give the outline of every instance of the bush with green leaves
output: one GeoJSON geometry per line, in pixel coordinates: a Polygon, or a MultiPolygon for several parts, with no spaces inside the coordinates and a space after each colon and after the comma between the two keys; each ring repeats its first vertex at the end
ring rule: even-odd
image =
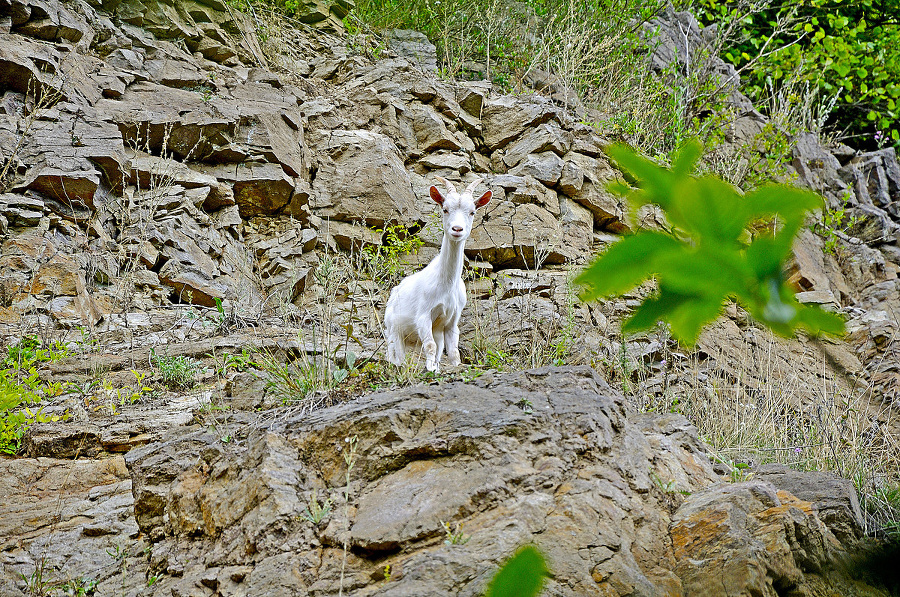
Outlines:
{"type": "Polygon", "coordinates": [[[407,228],[400,224],[386,225],[384,229],[377,230],[383,237],[383,243],[379,245],[370,245],[363,248],[362,253],[363,260],[373,279],[387,287],[393,287],[405,276],[405,269],[402,261],[404,256],[416,253],[424,244],[423,240],[418,236],[409,232],[407,228]]]}
{"type": "Polygon", "coordinates": [[[154,353],[151,359],[160,376],[162,383],[172,390],[180,390],[192,388],[197,382],[196,376],[201,372],[201,368],[198,362],[188,357],[181,355],[173,357],[166,355],[157,355],[154,353]]]}
{"type": "Polygon", "coordinates": [[[17,343],[7,347],[7,353],[0,364],[0,453],[15,454],[18,450],[22,436],[33,423],[60,421],[69,415],[48,415],[43,412],[43,407],[37,405],[44,399],[59,395],[63,390],[61,385],[42,381],[37,373],[37,366],[43,363],[54,362],[68,357],[70,353],[64,345],[57,343],[44,347],[36,336],[25,336],[17,343]]]}
{"type": "Polygon", "coordinates": [[[749,74],[744,91],[757,102],[790,77],[797,77],[817,88],[824,97],[836,97],[838,101],[834,111],[836,129],[845,130],[856,137],[856,145],[868,148],[890,144],[900,146],[900,16],[900,0],[863,0],[851,2],[836,0],[806,0],[800,3],[770,3],[764,9],[746,14],[734,0],[699,0],[700,18],[705,24],[720,23],[741,18],[741,39],[724,52],[723,58],[740,68],[758,58],[749,74]]]}
{"type": "Polygon", "coordinates": [[[643,230],[622,239],[601,255],[575,280],[583,287],[583,301],[621,294],[650,279],[656,279],[657,292],[642,303],[622,327],[623,334],[653,328],[659,321],[667,322],[674,337],[693,345],[703,326],[719,316],[726,301],[736,300],[758,321],[781,335],[791,335],[799,326],[811,333],[843,333],[843,319],[814,306],[800,305],[785,280],[785,262],[789,258],[794,239],[808,213],[822,207],[822,198],[814,193],[786,185],[769,184],[743,196],[731,185],[713,176],[696,177],[689,175],[702,151],[698,142],[686,143],[669,171],[642,157],[624,145],[611,146],[607,153],[638,186],[635,190],[619,183],[612,190],[626,196],[635,210],[647,204],[659,204],[672,227],[668,232],[643,230]],[[763,231],[751,234],[750,228],[763,231]]]}

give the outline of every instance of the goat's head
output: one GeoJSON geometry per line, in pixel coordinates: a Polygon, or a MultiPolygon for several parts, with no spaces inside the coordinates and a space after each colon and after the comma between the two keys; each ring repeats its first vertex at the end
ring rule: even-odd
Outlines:
{"type": "Polygon", "coordinates": [[[492,195],[491,191],[487,191],[476,200],[472,194],[481,179],[477,179],[468,185],[463,193],[458,193],[451,182],[441,177],[436,177],[447,189],[446,196],[442,195],[435,185],[430,188],[430,197],[442,207],[444,234],[454,241],[460,242],[466,240],[471,232],[476,209],[485,206],[490,200],[492,195]]]}

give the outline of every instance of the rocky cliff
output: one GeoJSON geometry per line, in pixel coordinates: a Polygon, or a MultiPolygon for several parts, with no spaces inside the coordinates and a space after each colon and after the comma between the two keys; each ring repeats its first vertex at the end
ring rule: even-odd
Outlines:
{"type": "MultiPolygon", "coordinates": [[[[658,213],[631,215],[605,185],[621,176],[603,156],[604,138],[551,97],[503,95],[484,82],[453,84],[436,76],[427,40],[397,32],[387,49],[332,35],[349,4],[319,5],[318,29],[260,12],[246,15],[218,2],[0,0],[0,331],[7,346],[28,334],[76,343],[78,355],[40,371],[42,379],[88,389],[57,395],[45,411],[71,415],[65,423],[35,424],[23,442],[24,457],[1,460],[0,593],[32,592],[37,569],[52,588],[96,579],[96,595],[324,595],[329,594],[478,595],[498,563],[522,542],[534,542],[548,554],[553,575],[547,595],[751,594],[782,595],[883,594],[847,571],[848,553],[874,524],[861,511],[852,485],[824,474],[807,478],[770,466],[742,483],[739,469],[721,470],[683,416],[649,414],[674,395],[701,394],[726,379],[748,403],[774,388],[794,388],[782,416],[835,417],[839,395],[858,416],[858,437],[891,450],[897,429],[900,290],[900,168],[892,149],[860,155],[845,147],[824,147],[811,135],[796,139],[793,167],[802,183],[820,191],[855,224],[826,238],[804,231],[795,249],[792,278],[802,298],[847,314],[849,337],[821,344],[773,339],[734,307],[702,337],[695,355],[685,355],[661,333],[623,340],[617,324],[645,290],[601,305],[582,306],[573,299],[568,272],[628,229],[657,223],[658,213]],[[253,374],[210,370],[194,392],[153,392],[129,404],[112,396],[148,370],[156,354],[197,358],[255,347],[293,356],[319,355],[349,370],[348,352],[379,362],[385,283],[396,271],[353,274],[398,235],[425,243],[402,267],[412,267],[434,255],[439,245],[427,191],[437,175],[465,184],[479,177],[495,197],[466,246],[470,295],[462,342],[465,355],[530,355],[525,367],[552,362],[565,338],[566,360],[595,367],[484,375],[368,395],[357,386],[315,400],[282,408],[253,374]],[[595,372],[622,377],[636,390],[628,401],[595,372]],[[317,521],[316,509],[328,500],[330,512],[317,521]]],[[[662,19],[656,61],[686,60],[682,39],[703,43],[695,22],[682,12],[662,19]]],[[[730,141],[740,148],[766,120],[736,91],[730,141]]],[[[760,454],[736,455],[754,466],[760,454]]]]}

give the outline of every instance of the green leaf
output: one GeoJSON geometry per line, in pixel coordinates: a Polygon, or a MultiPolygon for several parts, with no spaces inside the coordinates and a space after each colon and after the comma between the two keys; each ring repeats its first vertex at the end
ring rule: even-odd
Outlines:
{"type": "Polygon", "coordinates": [[[681,148],[673,163],[672,172],[677,175],[689,175],[693,170],[694,166],[699,158],[702,154],[703,149],[701,144],[694,139],[685,143],[681,148]]]}
{"type": "Polygon", "coordinates": [[[688,344],[693,345],[703,326],[716,318],[721,311],[725,296],[724,292],[711,295],[677,293],[662,287],[658,295],[642,303],[631,317],[622,326],[623,333],[633,333],[652,328],[661,320],[669,323],[673,335],[688,344]]]}
{"type": "Polygon", "coordinates": [[[575,279],[575,283],[584,287],[580,297],[585,301],[595,300],[627,291],[656,273],[656,258],[662,254],[683,251],[686,245],[666,234],[649,231],[626,237],[612,246],[575,279]]]}
{"type": "Polygon", "coordinates": [[[544,579],[549,573],[544,557],[534,546],[528,545],[519,549],[499,570],[489,584],[485,597],[533,597],[537,596],[542,587],[544,579]]]}
{"type": "Polygon", "coordinates": [[[839,315],[825,311],[816,306],[804,305],[798,311],[796,319],[796,323],[802,326],[815,335],[822,333],[837,335],[845,333],[845,322],[839,315]]]}

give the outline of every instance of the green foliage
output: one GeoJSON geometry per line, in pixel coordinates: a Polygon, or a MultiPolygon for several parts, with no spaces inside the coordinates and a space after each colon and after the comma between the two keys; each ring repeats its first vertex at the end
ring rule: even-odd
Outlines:
{"type": "Polygon", "coordinates": [[[646,124],[644,118],[657,115],[658,111],[647,111],[642,103],[645,98],[655,104],[667,101],[670,95],[659,85],[647,94],[634,92],[651,82],[638,24],[654,16],[666,4],[660,0],[642,0],[624,3],[607,0],[527,0],[523,2],[506,2],[501,0],[358,0],[355,11],[344,21],[351,32],[367,28],[377,31],[398,28],[420,30],[437,46],[440,70],[443,76],[460,79],[489,79],[505,89],[521,92],[533,86],[545,86],[529,77],[537,71],[551,72],[559,95],[566,102],[576,100],[577,94],[602,108],[617,106],[606,113],[626,113],[618,126],[640,135],[644,140],[658,139],[657,130],[669,123],[646,124]],[[642,102],[633,102],[634,96],[640,96],[642,102]]]}
{"type": "Polygon", "coordinates": [[[31,575],[26,576],[25,574],[19,573],[21,578],[25,581],[26,589],[28,597],[48,597],[60,587],[58,581],[44,577],[49,572],[46,567],[45,560],[41,558],[31,575]]]}
{"type": "Polygon", "coordinates": [[[393,287],[406,273],[401,259],[407,255],[416,253],[424,243],[420,237],[410,233],[403,225],[395,224],[376,231],[382,235],[383,245],[370,245],[363,248],[362,257],[373,279],[387,287],[393,287]]]}
{"type": "Polygon", "coordinates": [[[32,424],[59,421],[69,415],[48,415],[43,412],[43,407],[34,407],[43,399],[58,396],[62,391],[62,386],[58,383],[45,383],[39,377],[36,366],[42,363],[58,361],[69,356],[67,348],[59,343],[53,343],[45,349],[35,335],[24,336],[18,343],[7,347],[7,353],[0,365],[0,423],[0,453],[14,454],[18,450],[21,438],[32,424]]]}
{"type": "Polygon", "coordinates": [[[331,499],[327,498],[320,503],[317,495],[317,491],[313,490],[308,506],[304,510],[302,516],[312,524],[317,525],[329,515],[332,511],[333,503],[331,499]]]}
{"type": "MultiPolygon", "coordinates": [[[[838,127],[858,136],[861,146],[877,146],[889,141],[900,146],[900,46],[900,2],[896,0],[861,0],[853,3],[836,0],[805,0],[801,3],[774,3],[745,17],[742,22],[742,41],[725,51],[723,58],[740,68],[762,54],[749,74],[749,96],[757,100],[792,76],[798,76],[820,90],[824,96],[839,98],[835,113],[838,127]],[[777,22],[788,23],[784,30],[777,29],[777,22]]],[[[701,20],[707,24],[735,19],[742,15],[733,2],[717,0],[700,0],[701,20]]]]}
{"type": "Polygon", "coordinates": [[[846,212],[846,199],[844,206],[838,209],[830,209],[826,208],[823,212],[821,220],[812,228],[824,239],[824,248],[825,252],[833,255],[837,253],[838,241],[840,238],[839,233],[845,233],[859,223],[860,218],[856,216],[849,216],[846,212]]]}
{"type": "Polygon", "coordinates": [[[99,581],[83,577],[69,581],[60,586],[59,589],[62,590],[64,595],[75,597],[86,597],[94,594],[99,581]]]}
{"type": "Polygon", "coordinates": [[[534,546],[528,545],[519,549],[499,570],[489,584],[485,597],[536,597],[543,586],[544,578],[550,575],[543,555],[534,546]]]}
{"type": "Polygon", "coordinates": [[[154,350],[151,359],[153,363],[160,375],[162,381],[170,390],[179,390],[192,388],[196,383],[196,375],[200,373],[201,368],[198,362],[188,357],[181,355],[173,357],[166,355],[156,355],[154,350]]]}
{"type": "Polygon", "coordinates": [[[256,360],[267,382],[266,387],[285,404],[301,401],[317,390],[327,387],[328,379],[326,368],[313,356],[308,355],[304,352],[301,357],[291,362],[283,362],[274,354],[269,351],[261,351],[256,356],[256,360]]]}
{"type": "Polygon", "coordinates": [[[672,170],[661,168],[620,144],[608,150],[621,169],[637,180],[640,188],[632,190],[620,185],[612,189],[628,197],[634,209],[647,204],[659,204],[673,227],[672,234],[643,230],[616,243],[575,280],[584,287],[581,297],[585,301],[625,293],[649,278],[657,278],[658,292],[641,305],[621,329],[629,333],[651,328],[660,320],[668,323],[674,336],[693,345],[702,327],[720,314],[724,301],[737,299],[756,319],[781,335],[789,335],[799,326],[813,333],[842,333],[843,320],[816,307],[800,305],[785,282],[783,267],[807,212],[821,207],[821,198],[811,192],[784,185],[767,185],[742,197],[733,186],[712,176],[694,177],[689,174],[701,151],[699,144],[688,143],[676,158],[672,170]],[[772,218],[769,229],[748,241],[748,227],[765,218],[772,218]]]}
{"type": "Polygon", "coordinates": [[[243,348],[241,354],[232,354],[226,351],[222,353],[221,357],[216,357],[215,353],[210,353],[206,356],[212,357],[216,362],[216,373],[224,377],[231,371],[243,372],[253,368],[261,368],[255,361],[253,353],[248,348],[243,348]]]}

